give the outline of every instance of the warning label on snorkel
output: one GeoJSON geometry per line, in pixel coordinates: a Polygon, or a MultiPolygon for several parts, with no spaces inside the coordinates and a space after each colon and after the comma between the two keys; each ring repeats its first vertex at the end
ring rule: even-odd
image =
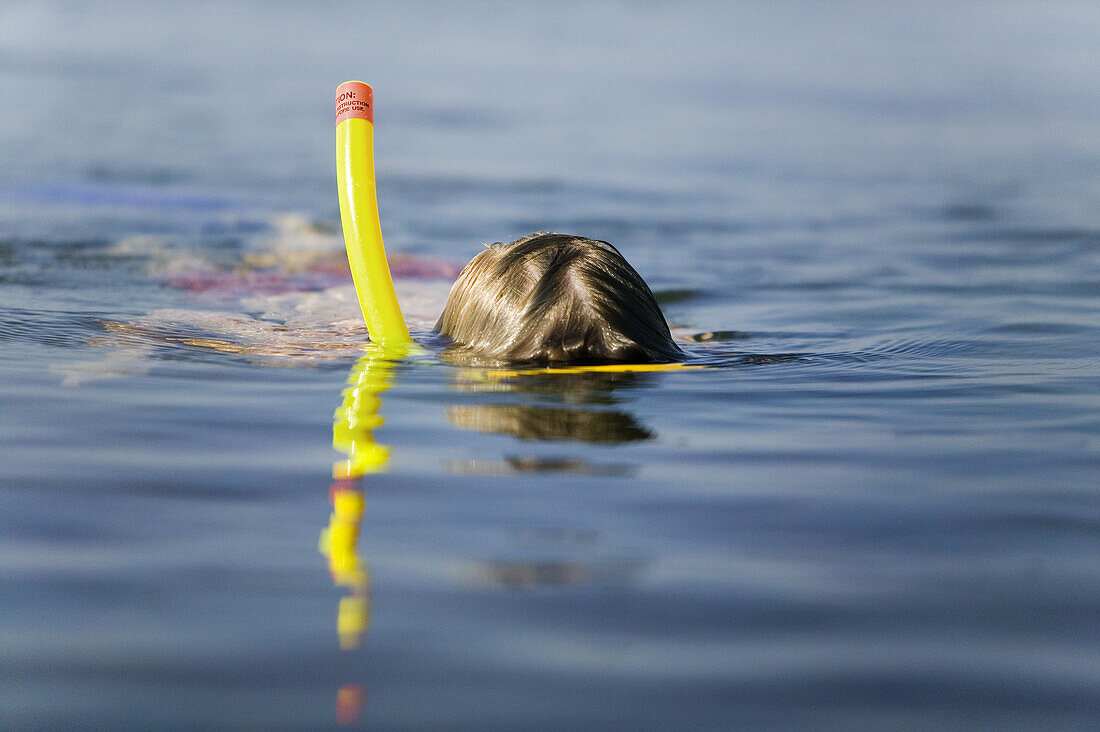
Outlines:
{"type": "Polygon", "coordinates": [[[335,105],[336,121],[337,125],[345,119],[354,118],[364,119],[373,123],[373,92],[370,86],[362,82],[356,81],[350,81],[342,84],[336,89],[335,105]]]}

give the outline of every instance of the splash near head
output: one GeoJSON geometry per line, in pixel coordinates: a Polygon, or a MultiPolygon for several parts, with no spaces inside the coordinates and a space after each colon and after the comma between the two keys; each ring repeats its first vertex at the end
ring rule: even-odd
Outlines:
{"type": "Polygon", "coordinates": [[[337,173],[340,210],[346,249],[358,297],[372,342],[396,345],[412,343],[395,293],[382,238],[377,203],[373,149],[373,92],[370,86],[360,81],[348,81],[337,87],[335,98],[337,173]]]}

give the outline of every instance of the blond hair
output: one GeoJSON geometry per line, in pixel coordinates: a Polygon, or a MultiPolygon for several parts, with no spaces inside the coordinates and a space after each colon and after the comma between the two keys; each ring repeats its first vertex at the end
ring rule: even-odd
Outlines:
{"type": "Polygon", "coordinates": [[[453,340],[449,353],[463,360],[489,360],[520,364],[591,364],[621,362],[645,363],[678,361],[685,356],[672,340],[669,328],[649,287],[613,246],[607,242],[542,231],[509,244],[493,243],[471,260],[456,280],[435,330],[453,340]]]}

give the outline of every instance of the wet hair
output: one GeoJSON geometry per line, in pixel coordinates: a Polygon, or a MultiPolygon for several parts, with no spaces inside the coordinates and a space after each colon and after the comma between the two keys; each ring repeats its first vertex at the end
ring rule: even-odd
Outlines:
{"type": "Polygon", "coordinates": [[[685,354],[674,344],[667,324],[649,287],[613,246],[607,242],[542,231],[509,244],[493,243],[471,260],[456,280],[435,330],[453,340],[448,354],[467,360],[485,359],[517,364],[550,365],[616,363],[655,363],[681,360],[685,354]]]}

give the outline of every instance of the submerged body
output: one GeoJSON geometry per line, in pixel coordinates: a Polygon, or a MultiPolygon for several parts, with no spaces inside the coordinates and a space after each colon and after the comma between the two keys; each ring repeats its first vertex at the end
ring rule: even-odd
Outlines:
{"type": "MultiPolygon", "coordinates": [[[[542,232],[509,244],[493,244],[463,267],[458,263],[398,254],[390,257],[390,267],[409,329],[420,337],[433,328],[451,340],[443,358],[471,365],[525,365],[666,364],[684,360],[647,285],[609,243],[542,232]]],[[[274,222],[280,236],[261,243],[238,259],[209,260],[149,238],[122,241],[116,248],[120,255],[148,257],[150,273],[166,285],[190,293],[182,307],[155,310],[134,321],[106,321],[92,344],[109,348],[106,357],[65,366],[65,384],[76,385],[113,375],[144,373],[164,354],[174,354],[181,349],[234,354],[260,365],[289,366],[358,357],[367,338],[354,290],[348,281],[347,261],[337,239],[292,216],[274,222]]]]}
{"type": "Polygon", "coordinates": [[[684,359],[684,354],[674,343],[668,326],[649,287],[615,248],[607,242],[542,231],[509,244],[495,243],[472,259],[456,280],[435,330],[453,340],[450,353],[464,360],[490,360],[516,364],[569,365],[612,363],[666,363],[684,359]]]}

